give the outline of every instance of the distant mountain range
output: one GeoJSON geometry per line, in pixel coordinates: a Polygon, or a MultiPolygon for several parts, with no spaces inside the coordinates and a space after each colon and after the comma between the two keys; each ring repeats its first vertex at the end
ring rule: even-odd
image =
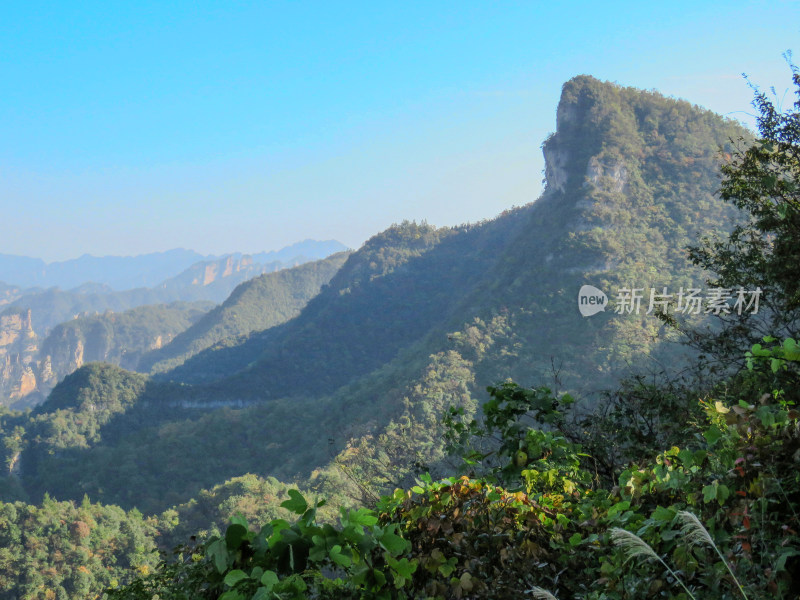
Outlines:
{"type": "MultiPolygon", "coordinates": [[[[173,348],[153,356],[147,370],[155,363],[169,360],[172,367],[227,335],[239,335],[276,324],[296,313],[334,274],[345,255],[331,263],[317,260],[345,247],[339,242],[306,240],[278,251],[260,253],[253,256],[238,253],[210,260],[193,261],[200,255],[191,251],[177,250],[134,257],[88,257],[46,266],[43,272],[30,267],[45,264],[25,257],[0,256],[0,267],[6,266],[5,273],[25,281],[40,275],[70,285],[78,281],[85,282],[67,291],[54,287],[45,289],[0,283],[0,405],[31,406],[41,401],[58,381],[88,361],[105,361],[135,370],[142,355],[159,349],[195,322],[216,304],[228,297],[237,285],[265,274],[277,275],[261,280],[262,302],[245,310],[248,318],[226,318],[223,326],[215,326],[207,318],[200,339],[180,338],[187,344],[178,351],[173,348]],[[165,275],[156,285],[118,291],[111,287],[137,281],[149,281],[165,275]],[[290,267],[316,261],[326,266],[296,271],[290,267]]],[[[238,294],[257,302],[253,294],[242,291],[238,294]]]]}
{"type": "MultiPolygon", "coordinates": [[[[201,263],[217,263],[222,260],[240,261],[245,254],[235,253],[220,256],[202,255],[192,250],[174,249],[166,251],[133,256],[111,256],[97,257],[86,254],[76,259],[47,263],[37,258],[4,254],[0,254],[0,282],[24,288],[39,287],[43,288],[58,287],[65,291],[90,283],[108,287],[98,289],[116,291],[154,287],[201,263]]],[[[297,264],[321,258],[346,249],[344,245],[334,240],[321,241],[305,240],[275,251],[257,253],[249,255],[251,264],[286,263],[297,264]]]]}

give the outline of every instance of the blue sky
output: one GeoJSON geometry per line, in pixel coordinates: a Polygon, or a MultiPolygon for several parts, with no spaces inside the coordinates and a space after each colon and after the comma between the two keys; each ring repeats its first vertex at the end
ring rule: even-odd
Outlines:
{"type": "Polygon", "coordinates": [[[126,255],[184,247],[205,253],[254,252],[277,248],[305,238],[336,239],[354,247],[392,223],[411,218],[445,226],[491,217],[511,206],[534,201],[541,192],[543,162],[539,145],[553,128],[561,84],[581,73],[686,99],[731,117],[747,120],[752,95],[740,73],[763,87],[775,86],[780,97],[789,88],[790,72],[780,54],[794,48],[800,61],[800,3],[777,0],[766,2],[265,2],[14,2],[4,4],[0,37],[0,252],[62,260],[86,253],[126,255]]]}

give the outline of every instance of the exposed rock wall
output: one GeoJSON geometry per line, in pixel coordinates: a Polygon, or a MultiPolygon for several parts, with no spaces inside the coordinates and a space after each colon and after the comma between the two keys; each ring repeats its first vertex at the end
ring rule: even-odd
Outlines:
{"type": "Polygon", "coordinates": [[[31,310],[0,314],[0,401],[5,398],[10,403],[18,400],[36,391],[35,356],[38,350],[38,341],[31,324],[31,310]]]}

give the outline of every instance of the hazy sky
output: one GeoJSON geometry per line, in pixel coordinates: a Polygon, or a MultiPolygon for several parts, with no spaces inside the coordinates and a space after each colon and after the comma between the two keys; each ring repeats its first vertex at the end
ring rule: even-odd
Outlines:
{"type": "Polygon", "coordinates": [[[790,86],[790,71],[780,54],[793,48],[800,63],[800,2],[453,2],[143,2],[4,2],[0,24],[0,252],[60,260],[86,253],[127,255],[183,247],[214,254],[274,249],[305,238],[337,239],[353,247],[392,223],[411,218],[443,226],[489,218],[508,207],[534,201],[541,192],[543,162],[539,145],[555,126],[555,111],[562,83],[581,73],[686,99],[731,117],[746,119],[752,96],[740,73],[765,88],[775,86],[780,99],[790,86]]]}

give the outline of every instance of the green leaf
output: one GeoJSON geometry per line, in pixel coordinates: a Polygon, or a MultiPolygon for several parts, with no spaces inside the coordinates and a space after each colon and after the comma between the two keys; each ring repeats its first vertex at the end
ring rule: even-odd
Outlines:
{"type": "Polygon", "coordinates": [[[261,587],[256,590],[256,593],[252,596],[251,600],[272,600],[274,596],[271,591],[264,587],[261,587]]]}
{"type": "Polygon", "coordinates": [[[394,576],[394,584],[397,589],[402,588],[406,582],[410,580],[417,567],[417,563],[416,560],[409,561],[406,557],[399,560],[391,559],[387,561],[392,569],[394,576]]]}
{"type": "Polygon", "coordinates": [[[352,524],[357,525],[371,526],[377,524],[378,520],[371,510],[365,508],[361,508],[357,510],[350,510],[347,516],[347,520],[352,524]]]}
{"type": "Polygon", "coordinates": [[[225,584],[231,587],[233,587],[239,582],[244,579],[249,579],[249,576],[242,570],[237,569],[231,571],[225,576],[224,581],[225,584]]]}
{"type": "Polygon", "coordinates": [[[260,580],[261,583],[267,591],[271,591],[273,588],[279,581],[278,575],[273,571],[265,571],[260,580]]]}
{"type": "Polygon", "coordinates": [[[230,520],[230,524],[237,524],[241,525],[247,529],[248,527],[248,523],[245,517],[240,513],[236,513],[230,520]]]}
{"type": "Polygon", "coordinates": [[[303,515],[308,508],[308,503],[299,491],[295,489],[289,489],[288,492],[290,499],[281,503],[281,507],[285,508],[298,515],[303,515]]]}
{"type": "Polygon", "coordinates": [[[396,556],[402,553],[406,550],[408,543],[405,539],[391,532],[387,532],[379,540],[380,545],[392,555],[396,556]]]}
{"type": "Polygon", "coordinates": [[[456,570],[457,560],[454,556],[445,563],[439,566],[438,569],[439,572],[446,577],[448,577],[456,570]]]}
{"type": "Polygon", "coordinates": [[[339,565],[343,567],[349,567],[352,563],[352,559],[348,556],[342,553],[342,547],[339,545],[334,545],[329,552],[329,555],[332,561],[339,565]]]}
{"type": "Polygon", "coordinates": [[[672,540],[681,533],[680,530],[667,530],[660,532],[659,536],[662,541],[670,541],[672,540]]]}
{"type": "Polygon", "coordinates": [[[228,564],[228,551],[224,540],[218,539],[208,546],[207,550],[207,554],[212,560],[218,572],[223,573],[227,570],[228,564]]]}
{"type": "Polygon", "coordinates": [[[238,523],[229,526],[226,531],[225,540],[228,548],[232,550],[238,549],[244,539],[247,537],[248,531],[246,527],[238,523]]]}
{"type": "Polygon", "coordinates": [[[580,533],[574,533],[568,540],[570,545],[574,547],[580,544],[582,540],[582,537],[580,533]]]}
{"type": "Polygon", "coordinates": [[[671,522],[677,513],[674,510],[660,506],[657,506],[652,515],[652,518],[658,521],[667,522],[671,522]]]}
{"type": "Polygon", "coordinates": [[[800,551],[794,549],[790,549],[783,552],[779,557],[776,562],[775,567],[776,572],[785,570],[785,564],[788,558],[800,554],[800,551]]]}
{"type": "Polygon", "coordinates": [[[723,436],[723,432],[719,428],[715,426],[710,426],[703,434],[703,435],[710,446],[714,446],[717,442],[723,436]]]}
{"type": "Polygon", "coordinates": [[[622,511],[627,511],[630,507],[630,501],[620,501],[611,507],[608,511],[607,515],[609,518],[613,516],[622,511]]]}

